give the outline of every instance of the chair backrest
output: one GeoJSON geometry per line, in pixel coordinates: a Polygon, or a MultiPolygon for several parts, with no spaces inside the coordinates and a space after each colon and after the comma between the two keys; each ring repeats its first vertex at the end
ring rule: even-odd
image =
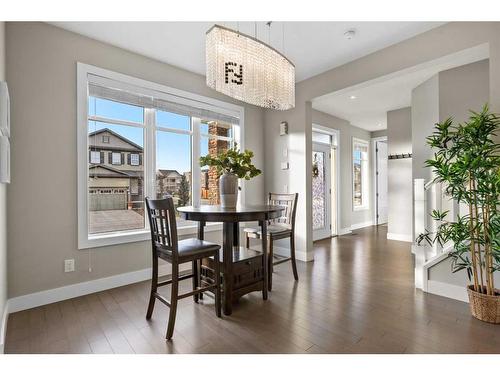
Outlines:
{"type": "Polygon", "coordinates": [[[273,193],[269,193],[269,200],[268,198],[269,205],[275,205],[282,206],[286,207],[282,214],[279,218],[273,219],[272,218],[271,223],[281,225],[286,227],[294,232],[295,224],[296,211],[298,198],[298,193],[286,194],[273,193]]]}
{"type": "Polygon", "coordinates": [[[172,197],[167,197],[164,199],[160,199],[156,200],[145,198],[146,205],[150,226],[151,235],[153,247],[153,251],[155,251],[159,248],[168,253],[173,257],[177,257],[178,253],[178,242],[176,221],[175,208],[172,197]]]}

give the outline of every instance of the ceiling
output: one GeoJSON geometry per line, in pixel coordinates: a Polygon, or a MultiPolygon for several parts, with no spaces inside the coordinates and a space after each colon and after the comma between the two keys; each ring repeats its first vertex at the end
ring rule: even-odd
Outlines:
{"type": "Polygon", "coordinates": [[[411,106],[411,91],[416,87],[439,72],[459,66],[486,59],[489,55],[488,45],[480,45],[427,63],[368,82],[316,98],[312,102],[312,108],[325,112],[349,121],[353,125],[369,131],[373,131],[386,129],[386,115],[387,111],[411,106]]]}
{"type": "MultiPolygon", "coordinates": [[[[218,22],[253,36],[257,26],[257,37],[267,43],[270,35],[270,45],[282,52],[284,43],[284,52],[295,65],[297,82],[308,78],[396,43],[441,25],[443,22],[273,22],[270,31],[265,22],[218,22]],[[347,30],[355,30],[355,36],[350,40],[343,35],[347,30]]],[[[205,75],[205,33],[215,22],[52,22],[57,26],[143,55],[200,74],[205,75]]]]}

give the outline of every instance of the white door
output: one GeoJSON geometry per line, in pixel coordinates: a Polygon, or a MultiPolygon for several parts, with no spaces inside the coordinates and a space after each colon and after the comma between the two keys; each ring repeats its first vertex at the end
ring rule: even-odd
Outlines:
{"type": "Polygon", "coordinates": [[[313,151],[312,155],[313,165],[312,192],[313,220],[313,240],[317,240],[330,237],[332,232],[331,225],[331,186],[330,182],[331,178],[331,167],[330,145],[317,143],[313,143],[313,151]]]}
{"type": "Polygon", "coordinates": [[[387,177],[387,164],[388,158],[387,141],[376,141],[376,203],[377,225],[387,223],[388,219],[388,195],[387,188],[388,184],[387,177]]]}

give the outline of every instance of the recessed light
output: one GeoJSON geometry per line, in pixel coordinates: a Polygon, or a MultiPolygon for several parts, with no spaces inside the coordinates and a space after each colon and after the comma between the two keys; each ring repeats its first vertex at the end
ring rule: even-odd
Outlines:
{"type": "Polygon", "coordinates": [[[355,95],[351,95],[350,98],[352,100],[356,99],[357,97],[355,95]]]}

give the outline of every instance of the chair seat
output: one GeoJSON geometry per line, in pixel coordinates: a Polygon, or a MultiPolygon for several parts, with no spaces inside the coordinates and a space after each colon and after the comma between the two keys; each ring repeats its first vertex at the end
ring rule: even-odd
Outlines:
{"type": "MultiPolygon", "coordinates": [[[[218,251],[221,247],[217,244],[206,241],[193,238],[178,241],[178,248],[179,260],[182,262],[196,259],[200,259],[206,257],[214,255],[214,252],[218,251]]],[[[158,246],[157,248],[160,257],[167,260],[171,259],[171,251],[162,248],[158,246]]]]}
{"type": "MultiPolygon", "coordinates": [[[[291,234],[291,230],[285,227],[278,225],[269,225],[267,228],[267,233],[272,236],[281,235],[279,236],[291,234]]],[[[262,232],[260,228],[245,228],[244,231],[245,232],[252,235],[255,235],[260,237],[262,232]]]]}
{"type": "Polygon", "coordinates": [[[178,250],[180,258],[189,257],[201,257],[205,254],[213,255],[214,251],[217,251],[221,248],[220,245],[206,241],[193,238],[178,241],[178,250]]]}

